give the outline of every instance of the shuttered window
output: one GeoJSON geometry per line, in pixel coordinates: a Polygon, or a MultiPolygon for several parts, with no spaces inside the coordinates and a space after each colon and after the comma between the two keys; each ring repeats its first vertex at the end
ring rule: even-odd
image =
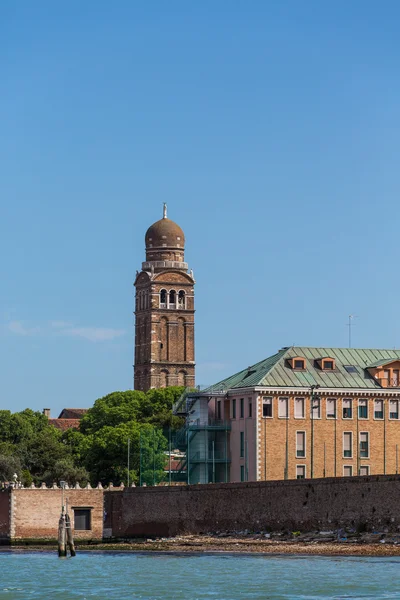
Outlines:
{"type": "Polygon", "coordinates": [[[350,432],[344,432],[343,435],[343,456],[346,457],[351,458],[352,456],[352,433],[350,432]]]}
{"type": "Polygon", "coordinates": [[[374,418],[377,419],[383,419],[384,414],[383,411],[383,400],[375,400],[374,403],[374,418]]]}
{"type": "Polygon", "coordinates": [[[392,419],[397,419],[399,418],[398,405],[398,400],[390,400],[389,405],[389,418],[392,419]]]}
{"type": "Polygon", "coordinates": [[[329,397],[326,401],[326,415],[328,419],[332,419],[336,418],[336,399],[330,398],[329,397]]]}
{"type": "Polygon", "coordinates": [[[362,419],[367,419],[368,417],[368,403],[367,399],[360,399],[358,403],[359,414],[359,418],[362,419]]]}
{"type": "Polygon", "coordinates": [[[350,420],[352,417],[352,400],[350,399],[345,399],[344,398],[342,408],[343,406],[343,419],[349,418],[350,420]]]}
{"type": "Polygon", "coordinates": [[[295,418],[304,418],[304,398],[295,398],[295,418]]]}
{"type": "Polygon", "coordinates": [[[299,431],[297,432],[296,433],[296,456],[299,457],[305,457],[305,432],[303,431],[299,431]]]}
{"type": "Polygon", "coordinates": [[[360,432],[359,437],[360,435],[360,457],[363,458],[368,458],[369,456],[369,437],[368,432],[360,432]]]}
{"type": "Polygon", "coordinates": [[[288,398],[279,398],[278,407],[278,417],[283,418],[288,418],[288,398]]]}

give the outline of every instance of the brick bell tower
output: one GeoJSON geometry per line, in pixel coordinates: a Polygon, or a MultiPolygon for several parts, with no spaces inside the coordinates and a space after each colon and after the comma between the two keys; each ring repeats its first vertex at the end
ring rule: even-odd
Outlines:
{"type": "Polygon", "coordinates": [[[136,289],[135,302],[135,344],[134,389],[146,391],[151,388],[159,388],[169,386],[180,386],[193,387],[195,383],[194,338],[194,280],[193,271],[188,272],[188,265],[184,261],[185,236],[181,228],[174,222],[167,218],[167,207],[164,203],[163,218],[150,226],[145,235],[146,261],[142,263],[142,270],[137,272],[134,284],[136,289]]]}

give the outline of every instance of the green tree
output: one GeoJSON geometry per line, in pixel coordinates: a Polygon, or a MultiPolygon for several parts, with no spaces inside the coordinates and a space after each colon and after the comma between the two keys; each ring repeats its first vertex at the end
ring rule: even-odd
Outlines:
{"type": "Polygon", "coordinates": [[[93,485],[99,481],[103,484],[113,483],[118,484],[122,481],[127,484],[128,444],[128,437],[130,441],[130,480],[139,483],[141,457],[142,455],[142,470],[143,482],[151,484],[153,480],[153,467],[155,474],[156,482],[160,481],[164,474],[163,470],[166,460],[165,451],[167,447],[167,441],[160,430],[154,428],[148,424],[140,424],[133,421],[113,427],[107,425],[92,435],[90,447],[86,456],[85,463],[87,469],[90,473],[93,485]]]}
{"type": "Polygon", "coordinates": [[[114,392],[106,396],[95,401],[94,405],[86,414],[80,422],[80,431],[84,434],[92,434],[99,430],[105,426],[113,427],[131,421],[137,421],[140,413],[140,406],[146,396],[143,392],[133,391],[127,391],[125,392],[114,392]]]}
{"type": "Polygon", "coordinates": [[[17,474],[19,480],[22,471],[21,467],[21,463],[17,457],[8,455],[0,454],[0,481],[6,481],[10,482],[14,480],[14,474],[17,474]]]}

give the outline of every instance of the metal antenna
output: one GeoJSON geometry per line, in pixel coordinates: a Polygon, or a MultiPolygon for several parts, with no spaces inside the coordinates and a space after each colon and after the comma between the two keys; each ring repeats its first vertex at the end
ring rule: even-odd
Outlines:
{"type": "Polygon", "coordinates": [[[357,315],[354,315],[350,314],[348,318],[348,323],[347,325],[349,329],[349,346],[347,347],[351,348],[352,346],[352,324],[354,317],[355,319],[357,315]]]}

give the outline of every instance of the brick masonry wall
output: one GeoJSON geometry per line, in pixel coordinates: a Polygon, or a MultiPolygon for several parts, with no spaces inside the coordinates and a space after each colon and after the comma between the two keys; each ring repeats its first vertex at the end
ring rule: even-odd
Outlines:
{"type": "Polygon", "coordinates": [[[0,491],[0,540],[9,539],[10,535],[10,490],[6,489],[0,491]]]}
{"type": "Polygon", "coordinates": [[[155,535],[160,536],[172,536],[184,533],[203,533],[211,531],[272,530],[309,531],[348,527],[395,531],[400,531],[400,515],[397,507],[400,490],[400,476],[373,476],[352,478],[331,478],[316,480],[304,480],[200,485],[180,487],[156,487],[127,489],[123,491],[105,492],[106,528],[110,535],[118,538],[155,535]]]}
{"type": "MultiPolygon", "coordinates": [[[[345,396],[337,395],[337,419],[326,419],[326,397],[321,397],[321,418],[313,420],[314,478],[324,477],[324,470],[327,477],[342,477],[344,473],[344,466],[352,466],[352,475],[357,475],[361,467],[368,467],[369,475],[394,474],[399,470],[400,450],[400,420],[390,420],[388,398],[385,398],[384,420],[374,418],[374,399],[376,395],[350,393],[345,396]],[[359,432],[369,432],[369,458],[360,457],[359,446],[359,432]],[[343,432],[352,432],[352,456],[345,458],[343,452],[343,432]],[[359,399],[368,399],[368,419],[361,419],[357,417],[359,399]],[[343,419],[343,398],[350,398],[353,402],[351,419],[343,419]]],[[[311,453],[312,425],[310,417],[311,409],[309,397],[305,397],[304,418],[295,418],[294,411],[295,395],[289,395],[289,421],[278,417],[278,395],[270,394],[273,399],[273,418],[262,418],[262,398],[258,402],[258,478],[262,480],[284,479],[286,452],[286,432],[288,437],[288,479],[296,479],[296,465],[305,465],[307,478],[311,476],[311,453]],[[302,459],[296,456],[296,431],[306,431],[306,455],[302,459]]]]}
{"type": "MultiPolygon", "coordinates": [[[[13,519],[11,537],[16,540],[29,539],[57,539],[58,531],[58,524],[61,512],[62,494],[61,489],[18,489],[12,491],[13,519]]],[[[103,490],[99,489],[67,489],[64,493],[68,503],[70,518],[74,526],[73,507],[92,508],[91,515],[91,531],[74,531],[75,540],[98,539],[103,538],[103,490]]],[[[2,514],[1,503],[1,492],[0,495],[0,514],[2,514]]]]}

